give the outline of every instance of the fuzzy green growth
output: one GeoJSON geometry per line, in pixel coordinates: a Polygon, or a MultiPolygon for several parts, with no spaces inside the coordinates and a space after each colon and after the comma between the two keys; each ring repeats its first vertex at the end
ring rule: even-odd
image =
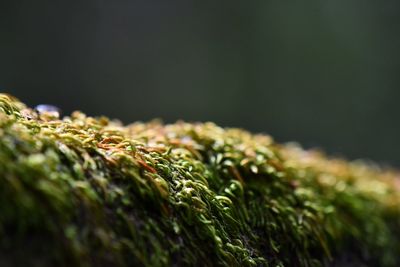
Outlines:
{"type": "Polygon", "coordinates": [[[0,94],[0,266],[400,266],[400,182],[398,173],[360,162],[350,162],[328,158],[318,151],[306,151],[296,146],[276,144],[269,136],[252,134],[238,129],[223,129],[211,123],[178,123],[166,125],[157,122],[122,125],[104,118],[90,118],[79,112],[61,119],[53,112],[36,112],[10,96],[0,94]]]}

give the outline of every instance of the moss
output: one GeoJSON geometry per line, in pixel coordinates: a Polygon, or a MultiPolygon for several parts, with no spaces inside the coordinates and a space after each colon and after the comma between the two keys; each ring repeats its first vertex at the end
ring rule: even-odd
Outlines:
{"type": "Polygon", "coordinates": [[[0,94],[0,266],[400,266],[400,185],[399,174],[392,170],[381,169],[371,163],[353,162],[329,158],[319,151],[306,151],[297,146],[276,144],[269,136],[251,134],[241,129],[223,129],[212,123],[178,123],[165,125],[158,122],[136,123],[125,126],[105,118],[92,118],[78,112],[60,119],[55,112],[39,112],[29,108],[11,96],[0,94]]]}

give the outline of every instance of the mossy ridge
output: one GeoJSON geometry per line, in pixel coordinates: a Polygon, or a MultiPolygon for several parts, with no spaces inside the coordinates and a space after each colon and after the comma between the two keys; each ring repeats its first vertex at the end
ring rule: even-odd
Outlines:
{"type": "Polygon", "coordinates": [[[238,129],[223,129],[211,123],[190,124],[182,122],[166,125],[156,122],[134,124],[126,126],[103,117],[96,119],[77,112],[60,120],[52,114],[38,114],[14,98],[7,95],[0,95],[0,237],[0,264],[7,265],[19,264],[71,266],[226,266],[315,266],[353,264],[357,266],[399,266],[400,199],[398,174],[363,163],[329,159],[319,152],[305,151],[298,147],[276,144],[269,136],[252,134],[238,129]]]}

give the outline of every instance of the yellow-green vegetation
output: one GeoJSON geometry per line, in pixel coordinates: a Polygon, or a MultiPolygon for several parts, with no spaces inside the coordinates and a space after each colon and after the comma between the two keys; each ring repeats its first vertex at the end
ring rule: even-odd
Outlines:
{"type": "Polygon", "coordinates": [[[0,98],[0,266],[400,266],[400,180],[398,173],[369,164],[329,158],[317,151],[306,151],[297,146],[276,144],[269,136],[252,134],[240,129],[223,129],[212,123],[189,123],[179,122],[167,125],[157,122],[131,124],[126,126],[103,117],[93,119],[78,111],[61,119],[55,111],[34,111],[12,97],[2,94],[0,98]]]}

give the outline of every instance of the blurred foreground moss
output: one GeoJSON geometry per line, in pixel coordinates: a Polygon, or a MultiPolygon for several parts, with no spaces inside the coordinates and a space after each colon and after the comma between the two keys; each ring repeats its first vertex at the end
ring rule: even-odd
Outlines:
{"type": "Polygon", "coordinates": [[[178,123],[167,125],[155,122],[134,124],[125,126],[104,118],[91,118],[78,111],[60,120],[54,112],[35,112],[9,95],[0,95],[0,266],[400,266],[400,179],[398,173],[365,163],[331,159],[316,151],[306,151],[294,145],[279,145],[266,135],[253,135],[240,129],[223,129],[211,123],[178,123]]]}

